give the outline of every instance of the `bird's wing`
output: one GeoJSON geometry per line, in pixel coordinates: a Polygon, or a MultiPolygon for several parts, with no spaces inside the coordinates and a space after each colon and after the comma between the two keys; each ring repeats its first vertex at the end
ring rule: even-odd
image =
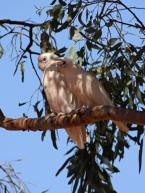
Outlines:
{"type": "MultiPolygon", "coordinates": [[[[101,83],[93,76],[89,73],[85,72],[81,70],[83,79],[86,85],[87,86],[83,86],[83,82],[82,85],[80,83],[80,89],[78,85],[78,89],[82,90],[82,92],[78,92],[78,93],[82,93],[81,99],[83,100],[83,95],[85,100],[82,102],[87,102],[85,103],[89,106],[106,105],[114,106],[113,103],[109,97],[107,93],[101,83]]],[[[126,124],[126,123],[119,121],[113,121],[118,127],[121,131],[126,132],[129,130],[126,124]]]]}
{"type": "MultiPolygon", "coordinates": [[[[81,104],[91,107],[96,106],[103,105],[107,105],[114,106],[113,103],[109,97],[107,93],[102,85],[97,79],[97,78],[90,73],[89,73],[78,67],[74,64],[72,64],[72,68],[68,69],[68,71],[69,72],[65,73],[65,78],[67,79],[67,83],[72,93],[80,100],[81,104]]],[[[127,133],[128,129],[125,123],[118,121],[113,122],[123,131],[127,133]]]]}

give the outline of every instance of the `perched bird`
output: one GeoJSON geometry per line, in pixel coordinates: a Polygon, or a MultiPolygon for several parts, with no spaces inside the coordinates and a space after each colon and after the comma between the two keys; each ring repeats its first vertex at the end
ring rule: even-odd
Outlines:
{"type": "MultiPolygon", "coordinates": [[[[107,105],[114,106],[100,82],[90,73],[82,69],[74,63],[71,59],[64,57],[59,57],[53,53],[42,53],[38,59],[39,63],[39,67],[43,72],[43,77],[42,82],[45,93],[50,107],[52,112],[59,113],[59,112],[68,113],[75,109],[79,108],[83,106],[93,107],[94,106],[107,105]]],[[[83,149],[86,142],[86,133],[84,127],[78,127],[65,128],[70,137],[77,145],[81,149],[83,149]]],[[[123,132],[127,132],[128,129],[125,123],[118,121],[113,121],[123,132]]]]}

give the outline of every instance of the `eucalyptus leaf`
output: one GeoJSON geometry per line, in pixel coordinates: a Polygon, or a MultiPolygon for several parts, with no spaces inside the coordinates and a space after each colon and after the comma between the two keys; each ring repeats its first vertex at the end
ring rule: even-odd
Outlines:
{"type": "Polygon", "coordinates": [[[73,188],[72,193],[75,193],[77,189],[79,182],[79,178],[75,178],[77,179],[75,180],[73,188]]]}
{"type": "Polygon", "coordinates": [[[40,117],[41,117],[43,112],[43,108],[40,109],[40,111],[38,106],[40,102],[41,101],[37,101],[33,106],[34,110],[39,118],[40,117]]]}
{"type": "Polygon", "coordinates": [[[51,135],[51,139],[53,144],[53,147],[56,149],[58,149],[56,141],[57,140],[56,135],[56,131],[52,131],[54,130],[50,131],[51,135]]]}
{"type": "Polygon", "coordinates": [[[66,6],[68,4],[63,0],[59,0],[59,2],[62,6],[66,6]]]}
{"type": "Polygon", "coordinates": [[[139,152],[139,174],[141,172],[142,164],[142,160],[143,146],[143,138],[141,141],[139,152]]]}
{"type": "Polygon", "coordinates": [[[43,142],[46,136],[47,131],[43,131],[41,135],[41,139],[43,142]]]}
{"type": "Polygon", "coordinates": [[[96,29],[93,37],[95,40],[97,40],[101,37],[102,33],[102,30],[100,29],[97,30],[96,29]]]}
{"type": "Polygon", "coordinates": [[[59,169],[56,173],[55,175],[58,176],[61,171],[65,168],[72,158],[74,156],[72,156],[68,158],[59,169]]]}
{"type": "Polygon", "coordinates": [[[75,50],[75,47],[73,46],[72,45],[69,49],[69,54],[70,58],[74,60],[74,62],[77,58],[77,54],[75,50]]]}
{"type": "Polygon", "coordinates": [[[50,5],[54,5],[57,0],[53,0],[50,4],[50,5]]]}
{"type": "Polygon", "coordinates": [[[111,38],[108,42],[109,45],[111,46],[115,44],[115,42],[119,39],[117,38],[111,38]]]}
{"type": "Polygon", "coordinates": [[[24,106],[27,102],[24,102],[22,103],[17,104],[20,106],[24,106]]]}
{"type": "Polygon", "coordinates": [[[24,82],[24,63],[22,62],[20,62],[21,74],[21,81],[24,82]]]}
{"type": "Polygon", "coordinates": [[[1,44],[0,45],[0,57],[1,59],[4,53],[4,50],[1,44]]]}
{"type": "Polygon", "coordinates": [[[75,31],[75,32],[72,39],[75,41],[78,41],[82,39],[82,37],[80,33],[78,32],[80,31],[75,31]]]}

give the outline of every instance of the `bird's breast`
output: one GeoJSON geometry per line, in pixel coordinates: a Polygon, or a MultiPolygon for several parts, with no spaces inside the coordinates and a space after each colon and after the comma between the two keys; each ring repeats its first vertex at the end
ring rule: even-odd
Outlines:
{"type": "Polygon", "coordinates": [[[48,102],[53,112],[69,112],[74,109],[76,108],[77,102],[76,98],[74,96],[68,87],[64,78],[60,73],[53,71],[48,71],[44,74],[43,81],[43,85],[44,89],[47,99],[48,102]]]}

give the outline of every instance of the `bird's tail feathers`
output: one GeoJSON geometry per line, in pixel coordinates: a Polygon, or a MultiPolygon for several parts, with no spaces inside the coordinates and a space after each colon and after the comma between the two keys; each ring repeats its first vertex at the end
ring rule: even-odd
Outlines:
{"type": "Polygon", "coordinates": [[[67,128],[66,130],[69,136],[76,144],[80,149],[84,149],[84,144],[86,143],[87,135],[84,127],[70,127],[72,128],[67,128]]]}

